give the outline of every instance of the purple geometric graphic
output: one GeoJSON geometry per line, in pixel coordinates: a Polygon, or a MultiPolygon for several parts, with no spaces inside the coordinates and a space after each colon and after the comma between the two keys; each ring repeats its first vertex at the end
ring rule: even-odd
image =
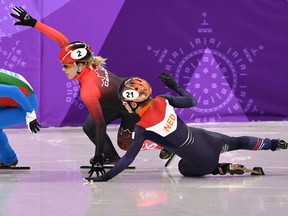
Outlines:
{"type": "MultiPolygon", "coordinates": [[[[233,115],[239,116],[239,121],[247,121],[245,114],[234,93],[237,87],[237,80],[235,76],[231,87],[226,75],[225,75],[227,71],[222,69],[219,64],[213,56],[210,49],[206,49],[195,70],[189,81],[186,86],[186,90],[192,93],[197,100],[197,105],[191,109],[184,109],[180,116],[191,121],[199,122],[201,117],[203,118],[205,122],[214,122],[218,120],[207,116],[211,113],[217,113],[217,119],[225,118],[223,117],[228,114],[229,118],[233,115]],[[191,116],[191,110],[195,111],[191,116]]],[[[183,71],[190,71],[190,67],[186,67],[183,71]]],[[[183,75],[182,79],[186,79],[185,75],[183,75]]],[[[189,79],[189,76],[186,78],[189,79]]]]}
{"type": "Polygon", "coordinates": [[[95,54],[107,58],[107,69],[120,76],[141,76],[151,83],[154,96],[161,94],[176,94],[171,90],[166,88],[158,78],[159,73],[164,70],[171,74],[179,83],[193,93],[199,103],[196,107],[189,109],[178,109],[177,112],[185,122],[236,121],[280,121],[288,119],[288,95],[286,90],[288,61],[287,55],[288,45],[288,1],[265,1],[259,2],[223,0],[219,1],[199,0],[184,1],[168,0],[164,1],[130,0],[103,0],[91,1],[63,0],[56,1],[42,0],[0,1],[0,67],[20,73],[31,82],[39,98],[40,108],[38,115],[43,126],[75,126],[82,125],[88,113],[79,96],[78,82],[69,80],[62,71],[58,58],[60,49],[56,43],[36,30],[28,27],[13,25],[15,21],[10,15],[14,5],[23,6],[35,18],[61,31],[72,41],[83,40],[90,44],[95,54]]]}

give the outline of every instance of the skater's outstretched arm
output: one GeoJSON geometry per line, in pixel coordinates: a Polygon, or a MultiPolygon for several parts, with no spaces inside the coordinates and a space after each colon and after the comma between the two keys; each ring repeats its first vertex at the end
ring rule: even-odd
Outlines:
{"type": "Polygon", "coordinates": [[[196,99],[195,99],[191,93],[187,91],[176,82],[168,73],[164,72],[162,72],[159,76],[159,77],[164,84],[169,88],[177,92],[180,96],[164,95],[160,95],[160,96],[165,98],[168,99],[170,105],[174,106],[172,107],[182,108],[186,108],[195,106],[197,103],[196,99]]]}
{"type": "Polygon", "coordinates": [[[35,19],[29,14],[21,7],[15,6],[14,8],[13,6],[13,11],[17,14],[11,13],[11,16],[19,20],[13,25],[16,25],[29,26],[37,29],[50,38],[58,43],[61,48],[65,46],[70,43],[69,39],[63,34],[57,30],[47,25],[46,25],[39,21],[35,19]]]}
{"type": "Polygon", "coordinates": [[[120,173],[124,170],[133,162],[140,150],[143,144],[145,139],[143,135],[143,134],[145,130],[144,128],[140,126],[136,126],[134,129],[134,137],[129,148],[128,149],[125,155],[117,162],[113,168],[109,170],[106,174],[99,176],[98,174],[97,177],[92,177],[92,175],[89,175],[91,176],[85,178],[86,181],[100,182],[104,182],[109,180],[111,179],[120,173]]]}

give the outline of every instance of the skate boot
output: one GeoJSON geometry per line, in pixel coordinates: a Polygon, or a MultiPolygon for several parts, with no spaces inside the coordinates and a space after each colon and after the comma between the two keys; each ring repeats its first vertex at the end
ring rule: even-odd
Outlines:
{"type": "Polygon", "coordinates": [[[15,162],[8,164],[4,163],[0,161],[0,167],[7,168],[14,167],[18,164],[18,160],[15,161],[15,162]]]}
{"type": "Polygon", "coordinates": [[[173,153],[168,151],[169,150],[163,149],[161,149],[159,156],[161,159],[167,159],[171,157],[173,153]]]}
{"type": "MultiPolygon", "coordinates": [[[[114,156],[109,158],[105,156],[103,156],[103,163],[106,164],[116,164],[121,158],[117,155],[114,156]]],[[[94,157],[90,158],[90,161],[89,161],[92,166],[93,162],[94,157]]]]}
{"type": "Polygon", "coordinates": [[[283,140],[278,139],[278,145],[276,150],[285,149],[287,149],[288,145],[288,143],[283,140]]]}
{"type": "Polygon", "coordinates": [[[116,164],[121,158],[117,155],[114,156],[109,158],[104,156],[103,161],[104,159],[104,164],[116,164]]]}
{"type": "Polygon", "coordinates": [[[233,175],[235,174],[237,175],[241,175],[245,173],[244,169],[245,169],[244,165],[239,164],[225,163],[221,163],[217,165],[219,166],[210,174],[217,175],[217,174],[222,175],[229,174],[233,175]]]}

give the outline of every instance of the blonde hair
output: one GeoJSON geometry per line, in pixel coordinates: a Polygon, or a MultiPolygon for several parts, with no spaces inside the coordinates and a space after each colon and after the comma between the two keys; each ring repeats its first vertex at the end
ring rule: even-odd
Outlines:
{"type": "Polygon", "coordinates": [[[93,70],[94,69],[97,67],[105,67],[107,58],[104,58],[100,56],[93,56],[93,55],[86,61],[84,61],[88,64],[87,66],[91,69],[93,70]]]}

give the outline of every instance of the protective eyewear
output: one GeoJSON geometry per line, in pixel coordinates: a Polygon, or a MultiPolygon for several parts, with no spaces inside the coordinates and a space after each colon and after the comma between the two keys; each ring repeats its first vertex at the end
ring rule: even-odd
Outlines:
{"type": "Polygon", "coordinates": [[[66,69],[70,68],[73,64],[62,64],[62,68],[66,69]]]}

